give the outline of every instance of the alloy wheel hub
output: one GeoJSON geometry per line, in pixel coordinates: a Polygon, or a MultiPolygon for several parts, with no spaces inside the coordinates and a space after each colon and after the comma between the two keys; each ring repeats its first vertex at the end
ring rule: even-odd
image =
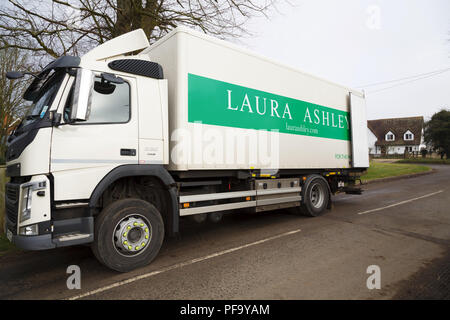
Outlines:
{"type": "Polygon", "coordinates": [[[133,217],[128,217],[122,220],[118,225],[115,232],[115,244],[116,248],[120,250],[120,252],[124,253],[128,255],[134,255],[139,253],[143,251],[147,246],[151,239],[151,226],[142,218],[138,216],[131,216],[133,217]]]}
{"type": "Polygon", "coordinates": [[[312,188],[311,195],[311,201],[312,205],[316,208],[320,208],[322,206],[324,199],[324,193],[322,189],[321,189],[319,185],[315,184],[312,188]]]}

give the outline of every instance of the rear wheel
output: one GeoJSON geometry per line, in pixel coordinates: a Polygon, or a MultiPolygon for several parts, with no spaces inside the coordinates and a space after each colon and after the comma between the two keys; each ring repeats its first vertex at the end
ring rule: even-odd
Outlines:
{"type": "Polygon", "coordinates": [[[319,175],[310,175],[307,179],[302,189],[302,199],[301,206],[289,209],[290,213],[305,215],[305,216],[314,217],[322,215],[325,211],[328,206],[330,199],[330,193],[327,181],[323,177],[319,175]]]}
{"type": "Polygon", "coordinates": [[[307,216],[314,217],[322,215],[325,211],[328,205],[330,199],[330,195],[327,181],[321,176],[316,175],[308,179],[303,191],[303,197],[301,209],[301,213],[307,216]]]}
{"type": "Polygon", "coordinates": [[[101,263],[114,270],[121,272],[126,272],[148,264],[155,258],[161,248],[164,237],[164,225],[160,212],[151,204],[145,201],[138,199],[122,199],[111,204],[102,211],[95,221],[95,240],[92,246],[94,254],[101,263]]]}

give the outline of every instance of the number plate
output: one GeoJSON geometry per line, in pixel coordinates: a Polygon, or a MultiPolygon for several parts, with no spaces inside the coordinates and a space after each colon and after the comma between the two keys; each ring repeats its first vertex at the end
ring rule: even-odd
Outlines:
{"type": "Polygon", "coordinates": [[[11,231],[9,230],[7,230],[7,234],[5,235],[7,235],[7,239],[11,242],[12,242],[13,235],[11,231]]]}

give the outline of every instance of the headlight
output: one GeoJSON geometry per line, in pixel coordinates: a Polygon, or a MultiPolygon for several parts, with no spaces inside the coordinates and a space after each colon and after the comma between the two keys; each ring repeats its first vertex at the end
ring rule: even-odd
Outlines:
{"type": "Polygon", "coordinates": [[[20,221],[23,222],[30,219],[31,215],[32,195],[32,186],[27,186],[22,189],[22,196],[23,194],[22,203],[22,209],[20,215],[20,221]]]}
{"type": "Polygon", "coordinates": [[[42,181],[38,182],[33,182],[25,184],[22,185],[22,195],[21,210],[19,215],[19,219],[21,223],[30,219],[31,217],[32,199],[32,195],[34,191],[38,191],[41,190],[46,189],[47,183],[46,185],[46,181],[42,181]]]}
{"type": "Polygon", "coordinates": [[[37,235],[39,234],[38,225],[39,224],[34,224],[24,227],[20,228],[19,233],[21,235],[30,236],[37,235]]]}

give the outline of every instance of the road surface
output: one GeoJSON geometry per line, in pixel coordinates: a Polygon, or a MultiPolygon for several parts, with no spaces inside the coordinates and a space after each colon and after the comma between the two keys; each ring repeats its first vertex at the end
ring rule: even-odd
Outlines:
{"type": "Polygon", "coordinates": [[[311,218],[295,216],[283,211],[251,215],[239,213],[229,215],[219,224],[196,224],[186,221],[181,224],[182,232],[178,238],[166,241],[158,257],[151,265],[126,274],[116,273],[104,267],[96,261],[88,247],[65,248],[41,252],[17,252],[0,257],[0,299],[257,299],[398,299],[423,298],[450,299],[450,166],[435,166],[436,172],[417,177],[367,185],[362,196],[341,194],[333,197],[334,208],[321,217],[311,218]],[[78,265],[81,269],[81,290],[68,290],[66,284],[67,277],[66,270],[69,265],[78,265]],[[367,268],[373,265],[379,266],[381,274],[381,288],[369,290],[366,285],[368,277],[367,268]]]}

